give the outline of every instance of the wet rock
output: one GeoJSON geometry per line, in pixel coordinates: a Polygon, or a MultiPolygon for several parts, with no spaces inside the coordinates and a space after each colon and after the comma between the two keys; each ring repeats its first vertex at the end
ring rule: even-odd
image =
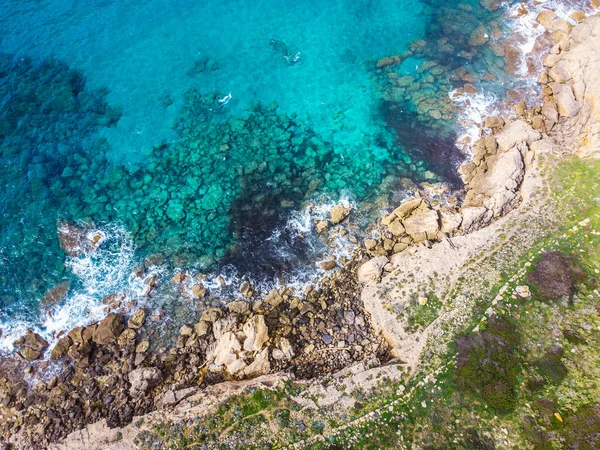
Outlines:
{"type": "Polygon", "coordinates": [[[150,275],[144,282],[144,291],[142,295],[145,296],[149,296],[150,294],[158,284],[158,277],[155,275],[150,275]]]}
{"type": "Polygon", "coordinates": [[[24,348],[20,350],[20,352],[24,359],[28,361],[33,361],[38,359],[41,357],[42,353],[29,347],[24,347],[24,348]]]}
{"type": "Polygon", "coordinates": [[[226,307],[230,312],[242,315],[244,315],[250,312],[250,304],[248,301],[242,300],[238,300],[230,302],[226,306],[226,307]]]}
{"type": "Polygon", "coordinates": [[[552,27],[553,23],[557,16],[555,12],[554,11],[546,10],[542,10],[538,15],[536,19],[537,22],[549,31],[552,27]]]}
{"type": "Polygon", "coordinates": [[[252,317],[249,321],[244,324],[243,328],[243,332],[246,337],[244,341],[244,350],[249,351],[259,351],[265,342],[269,340],[268,331],[263,315],[257,315],[252,317]]]}
{"type": "Polygon", "coordinates": [[[132,315],[128,321],[128,327],[134,329],[138,329],[142,327],[145,322],[147,315],[147,314],[145,310],[146,309],[140,308],[132,315]]]}
{"type": "Polygon", "coordinates": [[[91,233],[86,229],[64,222],[60,222],[58,228],[58,237],[60,245],[67,255],[74,257],[91,252],[96,249],[96,245],[101,241],[101,235],[97,233],[91,233]]]}
{"type": "Polygon", "coordinates": [[[252,286],[249,282],[245,281],[246,282],[243,282],[240,288],[240,291],[245,298],[251,298],[255,296],[255,294],[254,290],[252,286]]]}
{"type": "Polygon", "coordinates": [[[364,283],[371,281],[378,281],[383,271],[384,266],[389,262],[388,258],[384,256],[379,256],[374,258],[373,258],[359,267],[358,272],[357,270],[358,281],[364,283]]]}
{"type": "Polygon", "coordinates": [[[501,117],[497,116],[490,116],[492,117],[487,117],[484,122],[484,126],[487,128],[499,128],[503,126],[504,125],[504,121],[501,117]]]}
{"type": "Polygon", "coordinates": [[[134,345],[136,340],[137,334],[135,330],[131,328],[126,328],[120,335],[117,341],[120,347],[124,347],[123,348],[134,345]]]}
{"type": "Polygon", "coordinates": [[[64,281],[56,286],[48,290],[43,296],[42,303],[46,305],[52,305],[57,303],[61,301],[67,294],[69,290],[70,286],[70,281],[64,281]]]}
{"type": "Polygon", "coordinates": [[[284,299],[279,293],[276,289],[272,289],[272,290],[268,292],[264,299],[265,302],[274,307],[278,307],[284,300],[284,299]]]}
{"type": "Polygon", "coordinates": [[[68,335],[60,339],[59,339],[52,350],[50,359],[53,361],[56,361],[66,356],[69,349],[73,343],[73,342],[68,335]]]}
{"type": "Polygon", "coordinates": [[[330,213],[330,217],[331,221],[334,225],[339,223],[341,222],[349,216],[351,209],[352,208],[346,208],[341,204],[337,205],[331,209],[330,213]]]}
{"type": "Polygon", "coordinates": [[[376,66],[378,69],[393,65],[395,60],[389,57],[385,57],[377,61],[376,66]]]}
{"type": "Polygon", "coordinates": [[[181,284],[185,279],[185,273],[183,272],[178,272],[172,277],[172,281],[177,284],[181,284]]]}
{"type": "Polygon", "coordinates": [[[38,334],[30,330],[28,330],[24,338],[23,346],[30,348],[37,351],[42,351],[46,349],[49,345],[47,341],[38,334]]]}
{"type": "Polygon", "coordinates": [[[200,299],[204,298],[207,294],[207,289],[201,284],[194,284],[191,289],[192,293],[192,296],[196,299],[200,299]]]}
{"type": "Polygon", "coordinates": [[[315,228],[316,232],[320,234],[321,233],[327,230],[329,226],[329,222],[326,220],[318,220],[315,225],[315,228]]]}
{"type": "Polygon", "coordinates": [[[124,326],[122,317],[115,313],[110,313],[99,323],[93,334],[92,340],[99,345],[106,345],[115,342],[123,330],[124,326]]]}
{"type": "Polygon", "coordinates": [[[338,266],[337,265],[335,261],[336,260],[327,260],[329,261],[324,261],[320,263],[320,265],[321,269],[326,270],[331,270],[338,266]]]}
{"type": "Polygon", "coordinates": [[[218,308],[210,307],[205,310],[202,314],[200,318],[201,321],[205,321],[208,322],[213,323],[219,319],[223,316],[223,314],[222,310],[218,308]]]}
{"type": "Polygon", "coordinates": [[[135,398],[140,395],[144,395],[148,390],[158,385],[163,379],[161,371],[155,367],[151,367],[147,368],[137,368],[128,373],[128,379],[131,385],[129,392],[131,396],[135,398]]]}

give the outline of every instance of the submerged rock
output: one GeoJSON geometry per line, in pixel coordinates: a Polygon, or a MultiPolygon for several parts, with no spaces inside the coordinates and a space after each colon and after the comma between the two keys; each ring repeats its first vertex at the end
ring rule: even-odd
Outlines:
{"type": "Polygon", "coordinates": [[[45,293],[43,298],[42,303],[46,305],[52,305],[57,303],[61,301],[68,293],[70,286],[70,281],[67,280],[62,282],[56,286],[50,289],[45,293]]]}

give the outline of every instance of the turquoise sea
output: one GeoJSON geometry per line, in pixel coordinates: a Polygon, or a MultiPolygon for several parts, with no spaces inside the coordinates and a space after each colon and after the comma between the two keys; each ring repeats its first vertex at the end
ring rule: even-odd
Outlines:
{"type": "MultiPolygon", "coordinates": [[[[50,337],[65,328],[101,316],[104,296],[122,290],[130,301],[143,302],[144,281],[132,274],[145,259],[145,273],[166,281],[178,270],[272,283],[314,275],[313,263],[328,247],[311,230],[311,222],[339,200],[352,203],[359,228],[406,196],[411,182],[445,182],[454,188],[461,187],[454,170],[465,156],[454,144],[463,129],[456,124],[464,106],[453,106],[448,93],[468,84],[496,96],[521,85],[517,76],[506,72],[504,56],[488,44],[506,37],[505,14],[518,2],[417,0],[297,0],[204,0],[23,0],[0,3],[0,349],[9,349],[14,335],[31,326],[50,337]],[[60,248],[56,232],[61,222],[77,224],[103,237],[97,252],[70,257],[60,248]],[[70,282],[67,294],[54,305],[41,302],[48,289],[70,282]]],[[[180,291],[166,288],[155,295],[153,306],[190,303],[180,291]]]]}

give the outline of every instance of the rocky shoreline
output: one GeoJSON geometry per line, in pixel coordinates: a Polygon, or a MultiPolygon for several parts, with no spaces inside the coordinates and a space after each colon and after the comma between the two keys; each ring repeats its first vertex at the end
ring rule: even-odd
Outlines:
{"type": "MultiPolygon", "coordinates": [[[[548,12],[539,15],[538,22],[547,29],[552,48],[543,63],[546,68],[539,80],[544,98],[542,106],[529,107],[524,103],[515,104],[516,120],[488,117],[484,136],[472,146],[473,159],[463,164],[459,171],[466,185],[463,202],[451,198],[442,201],[424,191],[420,197],[410,198],[380,220],[377,231],[360,245],[351,260],[335,271],[336,261],[325,261],[323,269],[330,270],[318,288],[308,288],[301,296],[285,288],[259,295],[251,285],[243,285],[238,298],[220,308],[207,308],[198,321],[181,327],[175,347],[153,351],[144,330],[147,312],[140,308],[127,318],[112,312],[98,323],[74,329],[62,336],[52,350],[50,360],[60,362],[65,369],[49,380],[32,383],[38,373],[51,369],[47,361],[28,366],[24,361],[37,361],[49,345],[40,335],[30,332],[16,343],[23,361],[7,358],[0,360],[0,442],[10,448],[45,448],[70,434],[65,449],[86,442],[79,431],[100,420],[106,428],[119,428],[156,409],[167,411],[183,400],[213,385],[272,374],[299,379],[318,378],[365,360],[381,364],[394,357],[414,368],[426,339],[422,339],[415,359],[400,340],[405,336],[393,319],[395,315],[375,302],[365,301],[362,283],[373,285],[415,251],[479,231],[520,206],[530,176],[536,173],[540,155],[576,154],[586,156],[597,153],[600,146],[600,87],[596,82],[600,67],[600,16],[579,17],[576,27],[548,12]]],[[[331,223],[344,225],[351,211],[339,206],[332,210],[331,223]]],[[[330,223],[317,223],[316,230],[325,233],[330,223]]],[[[92,247],[101,238],[90,236],[92,247]]]]}

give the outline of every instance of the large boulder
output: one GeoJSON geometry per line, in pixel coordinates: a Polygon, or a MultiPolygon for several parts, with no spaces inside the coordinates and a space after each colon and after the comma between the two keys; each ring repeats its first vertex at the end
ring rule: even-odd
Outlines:
{"type": "Polygon", "coordinates": [[[244,375],[250,377],[254,377],[267,374],[271,368],[268,353],[268,349],[266,348],[259,353],[258,353],[253,362],[252,362],[244,368],[244,375]]]}
{"type": "Polygon", "coordinates": [[[69,336],[65,336],[57,341],[57,342],[52,350],[50,358],[53,362],[60,359],[67,355],[67,353],[73,342],[69,336]]]}
{"type": "Polygon", "coordinates": [[[388,258],[384,256],[380,256],[373,258],[360,266],[357,272],[358,280],[360,282],[366,283],[366,282],[379,280],[383,271],[384,266],[389,262],[388,258]]]}
{"type": "Polygon", "coordinates": [[[522,153],[528,150],[522,143],[520,148],[512,148],[508,151],[488,157],[486,161],[488,166],[486,171],[477,171],[468,186],[468,191],[463,204],[463,208],[470,207],[484,207],[493,212],[494,217],[499,217],[515,207],[520,199],[519,188],[525,173],[525,166],[522,153]]]}
{"type": "Polygon", "coordinates": [[[213,323],[219,319],[223,316],[223,312],[221,309],[213,307],[208,307],[202,314],[200,318],[200,320],[208,322],[213,323]]]}
{"type": "Polygon", "coordinates": [[[137,329],[142,327],[146,319],[147,314],[145,310],[146,309],[140,308],[132,315],[128,321],[128,327],[133,329],[137,329]]]}
{"type": "Polygon", "coordinates": [[[343,204],[339,204],[332,208],[330,212],[330,217],[331,221],[333,224],[337,224],[344,220],[345,218],[349,216],[351,209],[352,208],[347,208],[342,205],[343,204]]]}
{"type": "Polygon", "coordinates": [[[571,118],[577,115],[581,107],[576,100],[572,89],[567,85],[559,83],[551,83],[552,91],[558,107],[558,112],[561,116],[571,118]]]}
{"type": "Polygon", "coordinates": [[[98,325],[94,331],[92,338],[95,343],[99,345],[106,345],[114,342],[117,340],[124,328],[123,320],[121,316],[115,313],[109,313],[98,325]]]}
{"type": "Polygon", "coordinates": [[[426,240],[432,240],[437,238],[440,227],[440,223],[438,211],[434,210],[429,210],[414,214],[405,219],[403,223],[407,234],[416,242],[420,242],[426,240]]]}
{"type": "Polygon", "coordinates": [[[136,397],[140,395],[144,395],[148,390],[157,386],[162,380],[162,373],[157,367],[149,367],[147,368],[138,368],[133,370],[128,374],[128,378],[131,385],[129,392],[132,397],[136,397]]]}
{"type": "Polygon", "coordinates": [[[420,207],[424,201],[419,198],[414,198],[405,201],[391,213],[395,215],[395,216],[402,220],[411,215],[413,211],[420,207]]]}
{"type": "Polygon", "coordinates": [[[255,315],[243,325],[243,332],[246,337],[244,341],[244,350],[249,351],[260,351],[264,343],[268,341],[269,338],[268,333],[268,329],[263,315],[255,315]]]}
{"type": "Polygon", "coordinates": [[[66,222],[61,222],[58,226],[58,237],[60,245],[67,255],[72,256],[77,256],[92,252],[100,242],[102,239],[102,235],[97,232],[95,233],[90,230],[73,225],[66,222]]]}
{"type": "Polygon", "coordinates": [[[501,131],[496,134],[496,141],[499,147],[503,151],[507,151],[518,144],[525,142],[529,144],[541,138],[541,134],[533,129],[532,127],[522,120],[518,120],[506,125],[501,131]]]}
{"type": "Polygon", "coordinates": [[[233,332],[226,332],[212,347],[208,352],[207,356],[207,360],[213,360],[213,364],[218,367],[223,366],[227,366],[235,362],[238,358],[237,353],[241,350],[241,346],[236,336],[233,332]]]}

